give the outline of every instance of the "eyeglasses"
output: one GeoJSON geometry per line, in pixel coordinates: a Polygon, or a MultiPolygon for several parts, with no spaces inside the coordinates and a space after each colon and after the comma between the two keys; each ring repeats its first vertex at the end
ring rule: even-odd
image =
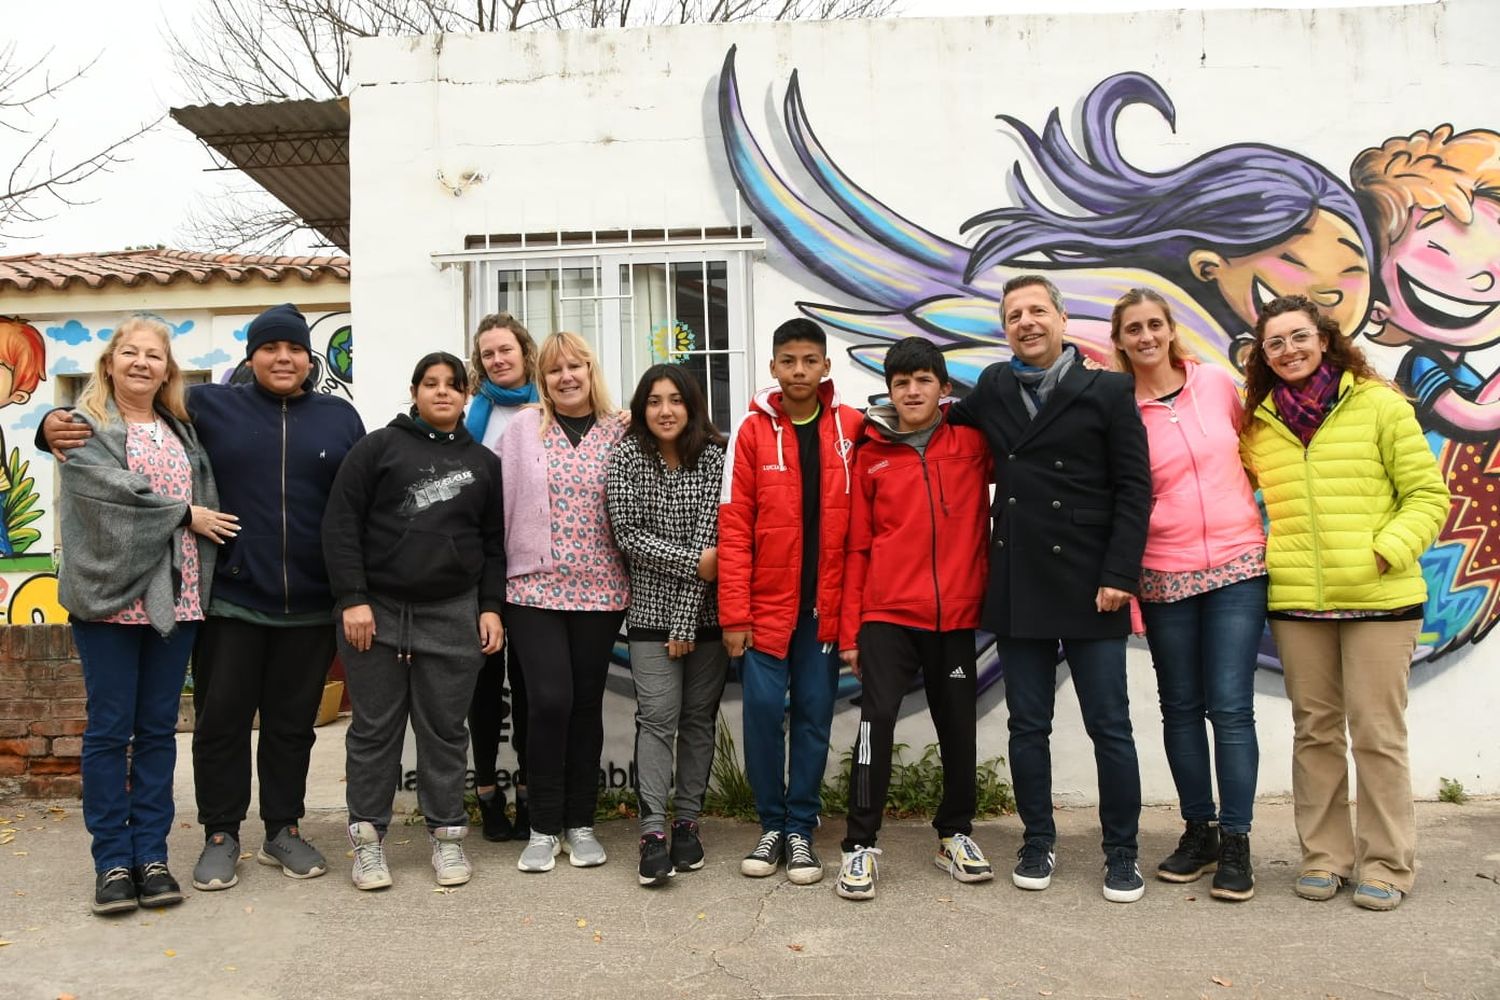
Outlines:
{"type": "Polygon", "coordinates": [[[1280,355],[1290,348],[1305,349],[1311,346],[1318,338],[1318,331],[1311,329],[1304,329],[1293,332],[1289,337],[1276,337],[1268,339],[1262,342],[1261,347],[1262,352],[1268,357],[1274,357],[1280,355]]]}

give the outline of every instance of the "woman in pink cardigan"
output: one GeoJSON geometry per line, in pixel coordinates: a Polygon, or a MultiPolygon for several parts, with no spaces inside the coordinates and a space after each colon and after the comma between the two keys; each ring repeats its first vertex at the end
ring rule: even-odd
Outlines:
{"type": "Polygon", "coordinates": [[[1114,307],[1110,325],[1117,366],[1135,377],[1136,400],[1150,441],[1153,504],[1140,584],[1140,606],[1158,680],[1166,752],[1186,828],[1175,851],[1158,865],[1157,878],[1172,882],[1191,882],[1214,870],[1211,896],[1244,901],[1254,894],[1249,839],[1258,768],[1253,698],[1259,642],[1265,626],[1267,586],[1264,533],[1260,513],[1239,458],[1238,435],[1242,402],[1230,374],[1222,368],[1198,363],[1181,346],[1167,302],[1155,292],[1137,287],[1124,295],[1114,307]],[[1205,720],[1213,727],[1212,773],[1205,720]],[[1214,805],[1212,776],[1218,776],[1220,807],[1214,805]]]}
{"type": "Polygon", "coordinates": [[[575,868],[603,865],[607,855],[593,833],[603,739],[602,702],[611,651],[631,598],[625,561],[614,542],[607,516],[606,483],[609,458],[626,428],[612,404],[595,356],[581,336],[561,331],[545,338],[538,352],[540,408],[528,408],[514,418],[500,442],[506,521],[507,586],[505,620],[523,667],[528,699],[527,753],[531,835],[517,865],[522,872],[549,872],[559,851],[567,851],[575,868]]]}

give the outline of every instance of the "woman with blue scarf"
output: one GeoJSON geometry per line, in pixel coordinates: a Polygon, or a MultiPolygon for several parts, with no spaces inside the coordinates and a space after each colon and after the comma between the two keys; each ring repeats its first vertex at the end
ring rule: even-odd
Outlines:
{"type": "MultiPolygon", "coordinates": [[[[526,699],[521,667],[512,646],[508,641],[504,649],[487,657],[476,685],[468,717],[475,772],[475,784],[485,840],[528,839],[529,819],[525,793],[526,699]],[[498,780],[497,760],[506,710],[503,696],[509,658],[511,741],[517,756],[517,768],[511,777],[518,793],[514,825],[508,817],[506,795],[498,780]]],[[[535,385],[536,345],[524,326],[507,312],[482,317],[475,335],[468,379],[474,393],[464,424],[471,437],[498,454],[500,439],[513,417],[525,407],[539,401],[535,385]]]]}

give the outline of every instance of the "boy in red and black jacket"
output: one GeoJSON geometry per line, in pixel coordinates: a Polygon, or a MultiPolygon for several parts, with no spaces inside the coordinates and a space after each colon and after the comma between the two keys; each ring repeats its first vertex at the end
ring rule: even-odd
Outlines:
{"type": "Polygon", "coordinates": [[[934,862],[962,882],[991,880],[994,871],[970,836],[976,803],[976,654],[974,631],[979,622],[987,575],[991,452],[981,432],[947,423],[943,399],[952,391],[943,354],[926,339],[912,336],[893,345],[883,366],[891,403],[870,408],[856,452],[840,634],[841,657],[862,680],[861,718],[852,763],[849,807],[837,893],[847,899],[869,899],[875,893],[875,845],[890,781],[893,732],[903,696],[919,669],[939,741],[945,791],[933,823],[940,839],[934,862]]]}
{"type": "Polygon", "coordinates": [[[797,884],[816,883],[824,873],[811,841],[818,820],[838,674],[837,644],[852,475],[850,464],[861,413],[840,403],[830,379],[825,334],[812,320],[794,318],[773,332],[771,370],[780,388],[759,392],[733,437],[726,460],[719,535],[719,612],[724,641],[732,658],[742,656],[743,726],[746,769],[763,831],[757,845],[741,863],[742,874],[755,877],[771,876],[785,860],[788,879],[797,884]],[[790,693],[790,737],[782,731],[790,693]]]}

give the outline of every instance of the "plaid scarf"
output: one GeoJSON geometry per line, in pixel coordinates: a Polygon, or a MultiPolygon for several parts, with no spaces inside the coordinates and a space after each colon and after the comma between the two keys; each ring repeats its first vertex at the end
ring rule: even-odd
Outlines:
{"type": "Polygon", "coordinates": [[[1279,380],[1271,392],[1278,413],[1286,424],[1298,437],[1306,447],[1328,414],[1337,396],[1341,370],[1325,359],[1300,387],[1292,387],[1279,380]]]}

